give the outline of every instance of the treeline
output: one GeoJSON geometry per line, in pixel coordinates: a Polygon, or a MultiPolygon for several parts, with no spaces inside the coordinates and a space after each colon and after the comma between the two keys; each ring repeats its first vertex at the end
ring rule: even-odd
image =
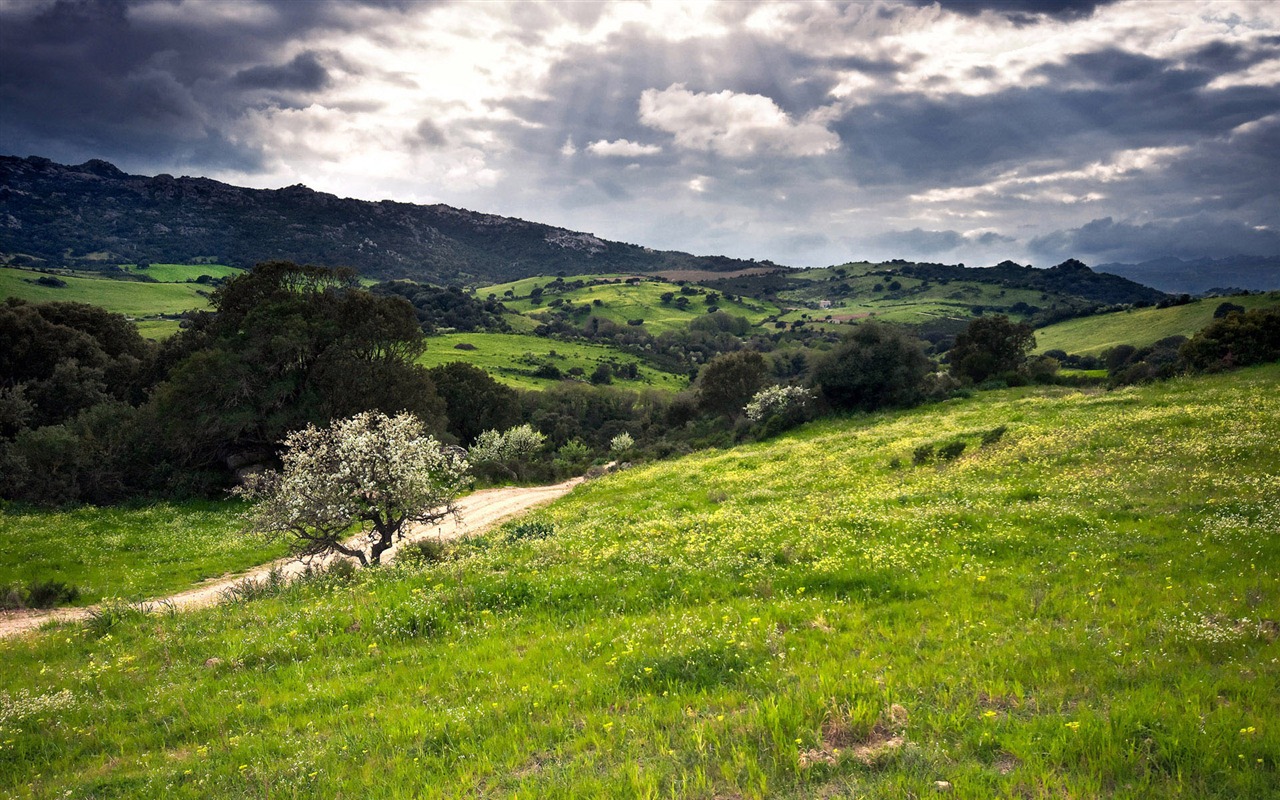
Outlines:
{"type": "MultiPolygon", "coordinates": [[[[83,304],[5,301],[0,312],[0,498],[39,504],[104,503],[163,497],[220,496],[244,474],[277,463],[279,443],[293,430],[370,410],[417,415],[429,432],[446,442],[468,447],[485,433],[529,425],[545,438],[519,471],[521,479],[539,481],[579,473],[608,459],[649,459],[762,438],[823,414],[909,406],[980,387],[1054,380],[1058,359],[1028,356],[1035,342],[1031,327],[997,315],[976,319],[960,332],[940,363],[928,354],[931,346],[904,326],[863,322],[842,338],[782,339],[745,330],[738,319],[719,312],[704,315],[686,332],[632,340],[632,346],[654,359],[678,358],[696,378],[683,392],[635,391],[573,379],[537,392],[512,390],[474,366],[456,362],[428,370],[417,363],[425,345],[421,309],[400,293],[366,291],[351,271],[270,261],[226,282],[211,295],[212,311],[192,314],[178,334],[160,345],[145,341],[126,318],[83,304]]],[[[1280,358],[1280,311],[1229,312],[1190,340],[1176,344],[1176,370],[1221,369],[1280,358]]],[[[1153,363],[1170,349],[1166,343],[1144,351],[1112,351],[1116,371],[1153,363]]],[[[632,331],[594,319],[595,332],[617,337],[632,331]]]]}

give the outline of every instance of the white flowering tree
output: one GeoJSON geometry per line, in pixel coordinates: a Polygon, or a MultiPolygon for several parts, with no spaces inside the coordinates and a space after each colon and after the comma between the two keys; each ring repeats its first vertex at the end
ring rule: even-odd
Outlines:
{"type": "Polygon", "coordinates": [[[406,412],[391,418],[379,412],[365,412],[322,429],[312,426],[293,432],[284,440],[283,471],[253,475],[237,493],[256,502],[249,514],[251,529],[273,537],[288,539],[300,558],[335,553],[359,560],[362,565],[378,564],[382,555],[403,535],[406,523],[433,523],[456,511],[455,498],[470,484],[469,465],[461,449],[445,447],[424,432],[420,419],[406,412]]]}
{"type": "Polygon", "coordinates": [[[797,424],[805,419],[810,411],[813,395],[810,391],[801,387],[776,385],[767,387],[754,395],[744,408],[745,415],[752,423],[760,423],[779,416],[787,426],[797,424]]]}
{"type": "Polygon", "coordinates": [[[468,451],[468,457],[474,464],[492,464],[504,470],[515,480],[521,480],[521,467],[543,447],[546,437],[526,423],[504,431],[490,430],[481,433],[468,451]]]}
{"type": "Polygon", "coordinates": [[[621,457],[631,450],[635,444],[634,439],[630,434],[624,431],[613,437],[610,442],[610,453],[616,457],[621,457]]]}

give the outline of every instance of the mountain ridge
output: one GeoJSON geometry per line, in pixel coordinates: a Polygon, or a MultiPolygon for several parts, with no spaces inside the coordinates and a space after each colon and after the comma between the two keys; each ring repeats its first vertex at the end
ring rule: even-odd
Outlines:
{"type": "Polygon", "coordinates": [[[370,277],[412,279],[443,284],[508,280],[550,273],[582,274],[605,271],[650,272],[685,269],[721,272],[781,265],[716,256],[700,256],[605,240],[590,233],[439,204],[429,205],[343,198],[298,184],[278,189],[251,189],[200,177],[130,175],[105,160],[93,159],[79,165],[63,165],[42,157],[0,156],[0,253],[12,264],[87,268],[114,263],[206,261],[246,267],[263,260],[282,259],[328,266],[352,266],[370,277]]]}

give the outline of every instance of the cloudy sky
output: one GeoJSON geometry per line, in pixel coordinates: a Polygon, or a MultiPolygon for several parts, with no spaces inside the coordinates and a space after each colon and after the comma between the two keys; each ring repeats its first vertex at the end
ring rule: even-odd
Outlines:
{"type": "Polygon", "coordinates": [[[464,2],[251,0],[0,0],[0,154],[46,156],[68,164],[102,157],[133,173],[202,175],[242,185],[272,188],[299,183],[344,196],[443,203],[549,223],[652,247],[765,259],[800,266],[897,257],[979,265],[1008,258],[1045,267],[1072,255],[1091,263],[1152,258],[1280,254],[1280,4],[1263,0],[1179,1],[966,0],[962,2],[464,2]]]}

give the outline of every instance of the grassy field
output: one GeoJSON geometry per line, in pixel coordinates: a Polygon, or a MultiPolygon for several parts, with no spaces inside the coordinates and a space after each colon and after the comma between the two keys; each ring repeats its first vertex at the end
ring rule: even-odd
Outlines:
{"type": "Polygon", "coordinates": [[[586,485],[535,517],[556,527],[550,539],[511,541],[511,527],[471,542],[442,564],[399,567],[297,585],[277,595],[172,618],[118,614],[94,627],[67,627],[0,645],[0,794],[15,797],[868,797],[930,797],[947,780],[955,797],[1267,798],[1280,786],[1280,534],[1275,498],[1280,490],[1280,366],[1109,392],[1038,388],[1007,390],[912,411],[823,422],[767,443],[636,469],[586,485]],[[957,458],[913,465],[913,453],[959,440],[967,446],[957,458]]]}
{"type": "Polygon", "coordinates": [[[191,502],[130,509],[85,507],[69,511],[21,510],[10,508],[0,510],[0,586],[55,580],[78,587],[81,594],[78,604],[90,604],[108,597],[139,599],[159,596],[188,587],[201,580],[254,566],[286,554],[285,547],[239,534],[243,524],[236,518],[237,503],[191,502]]]}
{"type": "Polygon", "coordinates": [[[932,283],[904,276],[891,277],[867,274],[872,265],[852,264],[836,268],[803,271],[795,276],[808,283],[779,293],[780,301],[796,303],[796,307],[780,318],[789,323],[806,317],[819,321],[829,314],[837,318],[873,316],[878,320],[910,324],[926,323],[939,318],[966,320],[973,317],[975,307],[1007,314],[1017,320],[1023,316],[1002,310],[1020,302],[1033,306],[1044,306],[1049,300],[1038,291],[966,281],[932,283]],[[824,309],[813,307],[819,300],[831,300],[832,306],[824,309]],[[839,285],[847,286],[847,293],[842,295],[832,292],[839,285]],[[843,277],[836,273],[837,268],[844,271],[843,277]],[[896,281],[898,289],[891,288],[896,281]]]}
{"type": "MultiPolygon", "coordinates": [[[[551,278],[532,278],[477,290],[477,296],[484,297],[493,292],[511,310],[536,318],[551,311],[550,302],[557,297],[578,307],[592,305],[591,313],[624,326],[631,320],[642,319],[644,329],[654,334],[686,327],[693,320],[706,314],[708,308],[702,295],[690,296],[687,309],[681,309],[675,303],[663,304],[660,298],[664,293],[671,292],[679,296],[681,287],[673,283],[647,280],[636,284],[616,283],[589,286],[556,294],[546,294],[537,306],[528,298],[529,292],[536,286],[547,287],[551,278]],[[505,290],[513,291],[515,299],[503,299],[505,290]]],[[[721,298],[714,304],[724,312],[758,323],[767,317],[779,313],[779,308],[768,303],[748,298],[738,301],[727,301],[721,298]]],[[[625,275],[580,276],[581,278],[622,279],[625,275]]]]}
{"type": "Polygon", "coordinates": [[[1280,291],[1265,294],[1204,299],[1187,304],[1163,309],[1146,308],[1068,320],[1036,330],[1037,353],[1057,348],[1069,353],[1098,355],[1119,344],[1130,344],[1140,348],[1164,338],[1177,335],[1190,336],[1211,322],[1214,310],[1224,301],[1250,309],[1280,305],[1280,291]]]}
{"type": "Polygon", "coordinates": [[[207,307],[208,298],[198,292],[209,289],[197,284],[178,283],[174,284],[125,281],[60,274],[56,276],[68,285],[60,288],[41,286],[32,282],[43,275],[37,272],[0,267],[0,298],[16,297],[33,302],[68,301],[92,304],[135,318],[151,318],[207,307]]]}
{"type": "MultiPolygon", "coordinates": [[[[517,388],[540,389],[556,384],[557,380],[536,377],[532,374],[540,363],[551,363],[567,375],[571,369],[580,368],[588,378],[600,363],[613,362],[642,364],[639,358],[608,346],[561,341],[517,334],[465,333],[428,337],[428,349],[419,362],[430,368],[455,361],[464,361],[486,370],[497,380],[517,388]],[[460,344],[473,346],[471,350],[456,348],[460,344]]],[[[638,366],[639,380],[614,379],[614,385],[636,389],[649,387],[673,391],[684,388],[687,383],[685,376],[663,372],[648,366],[638,366]]]]}
{"type": "Polygon", "coordinates": [[[231,277],[241,274],[245,271],[235,267],[213,264],[152,264],[145,269],[139,269],[134,265],[126,264],[119,267],[123,270],[132,274],[144,275],[162,283],[177,283],[189,281],[193,281],[203,275],[207,275],[213,278],[222,278],[231,277]]]}

